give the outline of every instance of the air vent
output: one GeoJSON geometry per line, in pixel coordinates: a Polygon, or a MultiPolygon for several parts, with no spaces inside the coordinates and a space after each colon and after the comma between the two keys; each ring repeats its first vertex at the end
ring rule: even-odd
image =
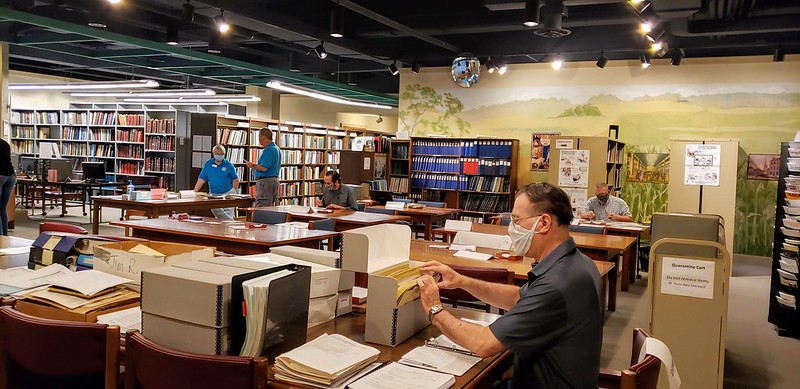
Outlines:
{"type": "Polygon", "coordinates": [[[567,10],[562,1],[547,1],[541,10],[541,17],[540,28],[533,30],[534,34],[544,37],[551,38],[560,38],[569,35],[572,31],[562,28],[562,18],[567,15],[567,10]]]}

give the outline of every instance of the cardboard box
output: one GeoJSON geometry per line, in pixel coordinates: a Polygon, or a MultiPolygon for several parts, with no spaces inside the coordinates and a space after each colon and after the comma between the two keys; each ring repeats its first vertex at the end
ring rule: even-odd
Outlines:
{"type": "Polygon", "coordinates": [[[229,327],[215,327],[203,326],[143,312],[142,317],[142,332],[149,339],[159,344],[184,351],[204,354],[223,355],[230,354],[231,342],[230,338],[229,327]]]}
{"type": "Polygon", "coordinates": [[[419,298],[402,305],[397,306],[398,279],[382,275],[385,270],[399,266],[419,266],[419,262],[409,261],[411,232],[409,226],[392,224],[383,224],[343,231],[342,269],[356,272],[369,273],[369,308],[367,312],[365,331],[365,341],[395,347],[430,324],[419,298]]]}
{"type": "Polygon", "coordinates": [[[163,266],[214,257],[215,249],[210,247],[167,242],[149,241],[125,241],[99,245],[94,248],[94,269],[130,279],[133,284],[139,284],[142,271],[163,266]],[[129,250],[140,244],[156,252],[150,254],[129,252],[129,250]]]}
{"type": "Polygon", "coordinates": [[[336,316],[338,294],[333,295],[320,297],[310,299],[309,305],[308,322],[308,329],[334,319],[336,316]]]}
{"type": "MultiPolygon", "coordinates": [[[[298,259],[304,261],[337,268],[341,268],[342,264],[341,258],[343,253],[302,247],[290,246],[280,246],[272,248],[269,253],[298,259]]],[[[351,290],[355,283],[355,273],[351,271],[342,270],[340,276],[337,291],[351,290]]]]}
{"type": "Polygon", "coordinates": [[[58,232],[42,232],[31,245],[28,260],[28,268],[35,269],[41,266],[46,266],[56,263],[74,269],[78,256],[82,254],[87,255],[91,255],[95,246],[111,242],[108,239],[99,237],[89,237],[85,235],[74,234],[58,232]]]}
{"type": "Polygon", "coordinates": [[[353,309],[352,302],[352,289],[349,291],[340,291],[337,296],[336,317],[351,313],[353,309]]]}
{"type": "Polygon", "coordinates": [[[15,308],[19,311],[33,316],[50,319],[63,320],[79,322],[95,323],[97,320],[97,316],[135,307],[139,305],[138,301],[109,308],[95,311],[84,314],[77,313],[47,305],[31,300],[22,299],[16,301],[15,308]]]}

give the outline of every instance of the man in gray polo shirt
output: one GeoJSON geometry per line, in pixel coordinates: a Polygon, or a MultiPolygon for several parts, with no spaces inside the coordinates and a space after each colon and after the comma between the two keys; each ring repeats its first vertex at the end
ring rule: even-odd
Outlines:
{"type": "Polygon", "coordinates": [[[605,183],[598,183],[596,186],[596,195],[588,200],[580,211],[579,216],[583,219],[605,221],[629,222],[633,221],[632,214],[626,202],[618,197],[610,196],[608,185],[605,183]]]}
{"type": "Polygon", "coordinates": [[[508,350],[514,353],[514,376],[503,388],[597,388],[603,329],[603,291],[599,272],[591,260],[579,251],[569,233],[568,227],[573,216],[569,198],[563,190],[545,183],[529,184],[517,191],[509,229],[514,253],[540,260],[528,274],[528,282],[521,287],[486,282],[460,275],[447,266],[436,262],[428,262],[420,267],[421,271],[441,273],[442,279],[438,283],[428,275],[420,277],[421,301],[433,324],[456,343],[484,357],[508,350]],[[442,308],[439,296],[439,288],[462,288],[484,302],[509,311],[489,326],[485,327],[460,320],[442,308]]]}
{"type": "Polygon", "coordinates": [[[316,207],[325,207],[329,209],[348,209],[352,210],[356,209],[356,201],[353,189],[343,184],[340,176],[338,172],[331,170],[325,174],[322,198],[316,200],[316,207]]]}

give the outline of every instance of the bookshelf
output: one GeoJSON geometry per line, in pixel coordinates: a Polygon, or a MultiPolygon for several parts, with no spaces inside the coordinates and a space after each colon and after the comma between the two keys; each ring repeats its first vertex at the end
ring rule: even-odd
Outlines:
{"type": "MultiPolygon", "coordinates": [[[[517,185],[517,164],[519,141],[515,139],[438,138],[412,138],[408,157],[410,185],[409,196],[417,200],[442,201],[449,207],[461,209],[462,219],[483,222],[490,216],[509,211],[517,185]]],[[[403,152],[403,145],[398,143],[398,151],[403,152]]]]}
{"type": "Polygon", "coordinates": [[[390,141],[389,152],[389,190],[400,197],[407,197],[410,192],[411,168],[411,160],[410,156],[411,146],[411,140],[400,140],[394,139],[390,141]]]}

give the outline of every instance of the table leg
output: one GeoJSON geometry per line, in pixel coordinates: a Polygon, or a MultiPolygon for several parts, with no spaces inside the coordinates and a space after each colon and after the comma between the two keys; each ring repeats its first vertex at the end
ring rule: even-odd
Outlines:
{"type": "Polygon", "coordinates": [[[94,206],[92,210],[92,232],[93,234],[97,234],[99,233],[100,211],[102,207],[98,204],[94,204],[94,206]]]}
{"type": "Polygon", "coordinates": [[[66,201],[66,186],[64,186],[61,191],[61,212],[60,217],[64,217],[65,216],[67,212],[66,201]]]}
{"type": "Polygon", "coordinates": [[[635,278],[635,272],[632,277],[631,270],[635,269],[635,262],[636,258],[635,253],[635,248],[632,244],[623,254],[623,259],[622,280],[621,291],[628,291],[630,282],[631,284],[635,278]]]}
{"type": "Polygon", "coordinates": [[[608,299],[608,311],[614,312],[616,308],[617,281],[618,273],[618,267],[614,266],[608,273],[609,282],[608,299]]]}
{"type": "Polygon", "coordinates": [[[432,220],[427,220],[425,223],[425,240],[431,240],[432,232],[432,220]]]}

